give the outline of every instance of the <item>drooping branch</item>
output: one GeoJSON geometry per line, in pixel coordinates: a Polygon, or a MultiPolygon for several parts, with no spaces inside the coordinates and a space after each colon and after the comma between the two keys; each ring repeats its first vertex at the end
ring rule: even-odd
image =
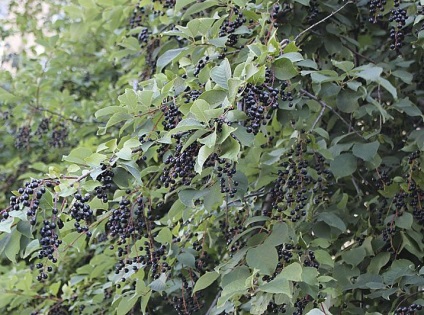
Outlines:
{"type": "Polygon", "coordinates": [[[315,120],[311,129],[313,129],[321,118],[324,113],[325,109],[329,109],[332,112],[351,130],[362,139],[365,138],[355,129],[354,129],[352,125],[336,111],[330,106],[322,100],[318,98],[318,97],[303,89],[301,89],[300,92],[309,98],[314,100],[318,102],[321,105],[322,109],[316,120],[315,120]]]}

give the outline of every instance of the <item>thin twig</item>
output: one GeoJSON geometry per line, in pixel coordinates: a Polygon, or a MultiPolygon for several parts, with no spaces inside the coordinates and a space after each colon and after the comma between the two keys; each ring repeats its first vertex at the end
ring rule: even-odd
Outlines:
{"type": "Polygon", "coordinates": [[[306,29],[304,30],[295,37],[294,42],[296,42],[301,36],[315,27],[325,21],[331,17],[336,14],[349,4],[353,3],[352,1],[348,1],[342,6],[338,9],[330,14],[326,17],[319,21],[315,23],[306,29]]]}
{"type": "Polygon", "coordinates": [[[94,170],[93,168],[92,170],[91,170],[88,172],[78,177],[75,181],[76,182],[71,183],[70,186],[73,187],[75,183],[77,183],[81,181],[90,175],[94,170]]]}
{"type": "Polygon", "coordinates": [[[361,138],[363,139],[364,138],[358,131],[354,129],[348,121],[347,121],[337,112],[330,106],[326,103],[320,99],[318,97],[303,89],[301,89],[300,92],[311,99],[315,100],[316,101],[324,108],[328,109],[334,113],[349,129],[350,130],[351,128],[353,132],[361,138]]]}
{"type": "Polygon", "coordinates": [[[325,111],[326,107],[324,106],[322,106],[322,108],[319,114],[315,120],[312,126],[311,125],[311,130],[313,130],[316,126],[318,122],[322,117],[325,111]]]}
{"type": "Polygon", "coordinates": [[[220,293],[222,292],[219,291],[212,302],[208,310],[205,315],[210,315],[212,313],[213,309],[215,306],[220,296],[220,293]]]}

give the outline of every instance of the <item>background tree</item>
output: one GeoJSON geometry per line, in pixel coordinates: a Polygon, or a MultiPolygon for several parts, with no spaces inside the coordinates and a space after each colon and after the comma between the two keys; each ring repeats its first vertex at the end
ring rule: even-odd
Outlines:
{"type": "Polygon", "coordinates": [[[250,314],[422,314],[424,275],[423,261],[424,187],[421,152],[424,148],[423,114],[423,4],[419,1],[335,1],[294,0],[281,2],[253,0],[214,1],[173,0],[147,1],[113,0],[43,1],[29,0],[9,5],[13,17],[0,28],[4,43],[16,34],[37,40],[17,55],[5,55],[3,62],[11,59],[12,68],[0,72],[1,151],[0,156],[2,219],[0,223],[0,311],[5,314],[250,314]]]}

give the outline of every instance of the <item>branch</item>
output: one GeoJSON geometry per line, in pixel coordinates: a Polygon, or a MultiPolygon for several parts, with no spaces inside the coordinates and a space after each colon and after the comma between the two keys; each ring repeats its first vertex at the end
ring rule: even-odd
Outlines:
{"type": "Polygon", "coordinates": [[[315,23],[300,33],[295,37],[294,42],[296,42],[301,36],[315,27],[325,21],[331,17],[336,14],[349,4],[353,3],[352,1],[348,1],[342,6],[338,9],[330,14],[326,17],[319,21],[315,23]]]}
{"type": "MultiPolygon", "coordinates": [[[[300,92],[311,99],[315,100],[316,101],[321,105],[324,110],[328,109],[332,112],[350,129],[347,130],[351,130],[358,136],[363,139],[363,137],[358,131],[354,129],[348,121],[347,121],[337,112],[330,106],[323,101],[318,98],[318,97],[303,89],[301,89],[300,92]]],[[[323,114],[323,110],[321,110],[320,114],[317,119],[321,118],[322,114],[323,114]]],[[[315,121],[313,127],[316,125],[317,121],[315,121]]]]}
{"type": "Polygon", "coordinates": [[[221,292],[219,291],[212,302],[208,310],[205,315],[210,315],[212,313],[213,309],[215,306],[219,298],[221,292]]]}

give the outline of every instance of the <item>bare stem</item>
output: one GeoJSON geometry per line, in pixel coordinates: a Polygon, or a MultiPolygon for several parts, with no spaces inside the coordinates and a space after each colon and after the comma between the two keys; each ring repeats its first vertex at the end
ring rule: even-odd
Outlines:
{"type": "Polygon", "coordinates": [[[294,40],[296,42],[301,36],[317,26],[331,17],[336,14],[349,4],[353,3],[352,1],[348,1],[342,6],[338,9],[327,16],[321,20],[315,23],[297,35],[294,40]]]}
{"type": "MultiPolygon", "coordinates": [[[[301,89],[300,92],[311,99],[315,100],[316,101],[321,105],[323,109],[328,109],[334,113],[348,128],[348,130],[351,130],[357,135],[361,138],[363,139],[363,137],[358,131],[353,128],[349,122],[345,119],[337,112],[330,106],[326,103],[320,99],[318,97],[303,89],[301,89]]],[[[321,118],[321,112],[320,115],[319,114],[318,118],[321,118]]]]}

